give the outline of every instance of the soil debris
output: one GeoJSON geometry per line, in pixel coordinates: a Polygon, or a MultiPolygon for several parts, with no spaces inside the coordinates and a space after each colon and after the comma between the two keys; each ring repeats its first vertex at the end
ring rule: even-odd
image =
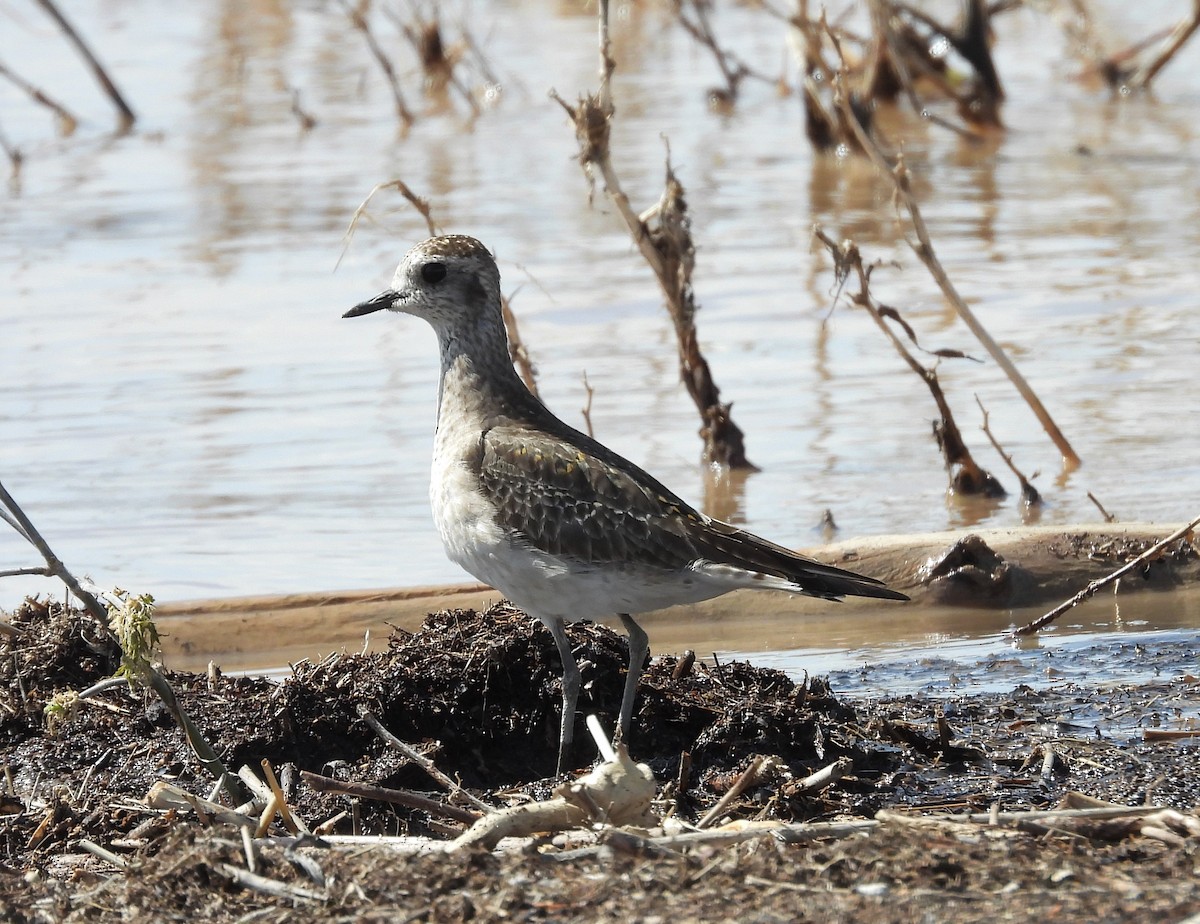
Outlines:
{"type": "MultiPolygon", "coordinates": [[[[84,697],[52,734],[43,710],[57,695],[110,678],[120,656],[86,636],[87,619],[57,603],[29,601],[8,620],[19,632],[0,641],[0,741],[7,783],[0,811],[0,917],[18,922],[104,919],[119,909],[131,920],[234,919],[283,920],[299,908],[316,920],[490,920],[499,918],[600,920],[656,917],[793,919],[923,920],[932,896],[962,922],[993,918],[998,909],[1110,921],[1200,912],[1200,880],[1195,875],[1200,756],[1195,739],[1142,740],[1106,722],[1095,690],[1019,688],[1011,693],[859,700],[840,697],[819,677],[802,681],[745,663],[656,658],[643,675],[630,750],[660,781],[654,810],[686,833],[718,805],[715,830],[677,835],[613,828],[445,855],[439,847],[465,831],[461,801],[454,816],[306,786],[300,770],[352,783],[424,792],[444,802],[426,771],[388,745],[362,718],[368,713],[480,800],[499,807],[549,798],[556,754],[559,664],[549,632],[508,605],[434,613],[416,633],[395,631],[386,650],[295,664],[283,679],[170,673],[178,697],[230,768],[270,763],[300,831],[268,817],[263,838],[189,811],[151,809],[146,797],[155,784],[213,800],[214,790],[169,714],[149,692],[117,683],[84,697]],[[1012,823],[1024,811],[1079,804],[1080,793],[1121,806],[1086,810],[1120,820],[1012,823]],[[421,848],[397,852],[368,836],[433,838],[421,848]],[[1138,821],[1150,805],[1176,811],[1138,821]]],[[[626,654],[622,638],[607,628],[579,623],[568,629],[585,675],[581,710],[614,727],[626,654]]],[[[1195,716],[1200,697],[1195,676],[1104,692],[1103,704],[1124,715],[1195,716]]],[[[587,735],[577,735],[576,766],[589,761],[587,735]]]]}

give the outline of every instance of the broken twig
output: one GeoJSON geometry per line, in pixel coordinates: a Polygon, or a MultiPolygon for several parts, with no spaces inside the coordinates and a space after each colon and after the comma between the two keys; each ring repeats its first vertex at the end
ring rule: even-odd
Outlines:
{"type": "Polygon", "coordinates": [[[1012,634],[1019,636],[1032,634],[1049,625],[1064,613],[1090,598],[1095,593],[1129,573],[1142,564],[1154,558],[1169,545],[1187,536],[1200,525],[1200,515],[1191,521],[1107,576],[1099,580],[1090,582],[1086,587],[1071,598],[1035,620],[1014,630],[1012,634]]]}

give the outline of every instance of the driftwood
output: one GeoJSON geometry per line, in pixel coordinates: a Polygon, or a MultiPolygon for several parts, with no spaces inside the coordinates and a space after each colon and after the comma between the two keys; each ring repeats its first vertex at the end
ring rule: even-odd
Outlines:
{"type": "Polygon", "coordinates": [[[523,837],[538,833],[566,830],[597,823],[608,825],[646,827],[656,822],[650,806],[656,792],[654,777],[647,765],[632,762],[625,745],[617,745],[615,756],[579,779],[556,788],[554,799],[514,806],[483,817],[449,846],[450,851],[480,846],[490,850],[504,837],[523,837]]]}

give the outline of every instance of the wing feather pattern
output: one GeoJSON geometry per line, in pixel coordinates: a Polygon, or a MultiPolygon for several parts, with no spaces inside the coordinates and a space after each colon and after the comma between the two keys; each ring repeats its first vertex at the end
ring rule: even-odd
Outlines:
{"type": "Polygon", "coordinates": [[[483,431],[478,460],[481,486],[498,509],[499,522],[544,552],[588,562],[681,570],[700,560],[782,579],[806,594],[831,599],[851,595],[903,600],[907,597],[882,585],[880,581],[808,559],[768,540],[701,514],[644,471],[592,439],[552,418],[555,432],[518,427],[504,421],[483,431]]]}

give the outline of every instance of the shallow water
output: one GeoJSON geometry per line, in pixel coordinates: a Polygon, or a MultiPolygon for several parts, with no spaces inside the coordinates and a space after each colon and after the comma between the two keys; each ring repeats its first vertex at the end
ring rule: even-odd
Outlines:
{"type": "MultiPolygon", "coordinates": [[[[398,132],[388,93],[359,36],[326,4],[184,4],[78,2],[70,12],[142,117],[131,135],[111,136],[109,110],[55,30],[31,8],[0,12],[0,60],[75,109],[85,120],[72,138],[55,139],[48,115],[0,85],[0,129],[26,156],[21,177],[1,193],[0,476],[67,563],[100,583],[152,592],[162,600],[460,581],[433,534],[426,497],[437,368],[433,337],[417,320],[387,316],[342,322],[341,311],[384,287],[401,252],[425,234],[423,223],[396,195],[382,192],[343,255],[343,233],[356,206],[376,183],[399,177],[430,200],[445,229],[476,234],[496,251],[547,403],[578,426],[588,375],[596,434],[694,502],[784,543],[813,547],[822,510],[831,509],[845,536],[1021,522],[1015,501],[986,510],[947,499],[928,394],[862,313],[830,306],[833,281],[828,260],[809,245],[814,221],[900,267],[879,270],[876,295],[903,310],[928,344],[982,355],[902,242],[885,187],[865,165],[814,155],[803,136],[797,99],[751,81],[732,116],[710,114],[703,90],[718,79],[711,60],[655,5],[618,8],[615,162],[639,209],[658,195],[666,136],[694,216],[700,339],[760,473],[716,492],[698,462],[697,416],[678,380],[671,329],[650,276],[601,195],[590,209],[572,132],[547,89],[571,98],[596,86],[595,23],[583,5],[528,0],[517,5],[445,4],[446,22],[468,21],[499,79],[497,100],[472,122],[460,102],[440,114],[421,96],[411,57],[386,19],[378,19],[420,119],[405,136],[398,132]],[[290,110],[293,86],[319,125],[303,133],[290,110]]],[[[1196,397],[1196,293],[1200,286],[1200,70],[1194,44],[1162,75],[1154,96],[1123,100],[1075,83],[1064,36],[1047,17],[1025,10],[999,20],[996,53],[1008,94],[1005,137],[977,148],[906,116],[886,121],[905,149],[938,252],[959,289],[1031,381],[1085,462],[1076,474],[1062,475],[1057,453],[993,363],[943,363],[940,377],[977,456],[1012,488],[1014,480],[980,435],[973,393],[987,404],[994,432],[1049,498],[1041,523],[1095,521],[1089,490],[1124,520],[1185,521],[1200,499],[1200,404],[1196,397]]],[[[721,4],[715,20],[736,52],[772,73],[787,61],[780,26],[749,6],[721,4]]],[[[1139,3],[1136,24],[1123,4],[1100,4],[1108,36],[1139,35],[1180,15],[1175,3],[1139,3]]],[[[16,537],[0,532],[0,569],[37,563],[16,537]]],[[[1,581],[0,607],[48,584],[1,581]]]]}

